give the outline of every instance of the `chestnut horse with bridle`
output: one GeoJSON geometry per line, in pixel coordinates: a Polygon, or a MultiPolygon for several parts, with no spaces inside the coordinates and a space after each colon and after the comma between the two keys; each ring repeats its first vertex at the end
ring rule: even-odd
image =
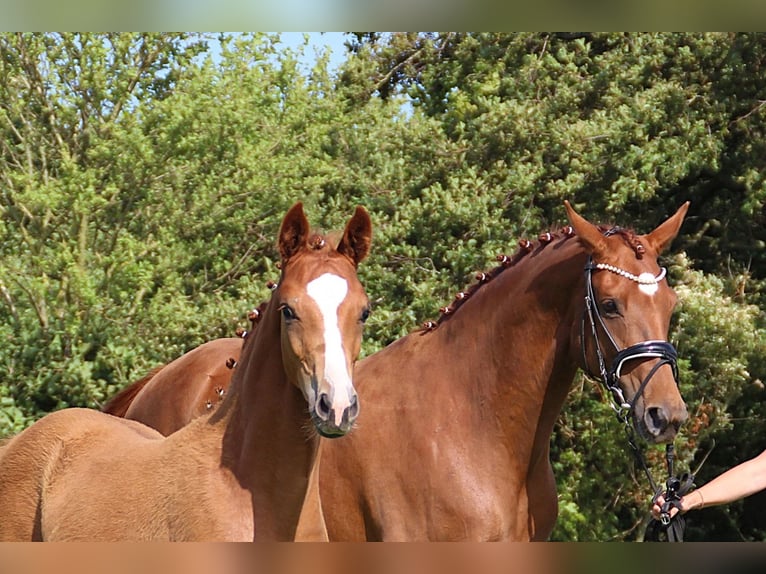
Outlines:
{"type": "MultiPolygon", "coordinates": [[[[354,433],[345,440],[323,444],[318,487],[309,490],[298,533],[313,531],[323,514],[330,540],[546,540],[551,533],[558,512],[555,481],[549,459],[550,437],[578,367],[602,382],[616,411],[643,436],[653,443],[671,442],[688,414],[677,387],[676,351],[666,338],[676,298],[657,259],[677,235],[688,208],[688,203],[650,233],[642,236],[629,229],[592,225],[565,202],[570,225],[555,233],[543,233],[535,242],[523,240],[515,256],[499,256],[499,267],[477,275],[477,282],[444,308],[439,321],[426,323],[423,329],[402,338],[359,363],[354,376],[366,408],[354,433]]],[[[183,393],[197,392],[203,380],[197,377],[183,393]]]]}
{"type": "Polygon", "coordinates": [[[360,349],[363,323],[369,313],[367,297],[355,271],[370,249],[371,225],[367,212],[359,207],[336,242],[311,232],[301,204],[294,205],[282,221],[278,239],[282,271],[257,330],[247,338],[228,391],[221,405],[167,437],[142,424],[88,409],[66,409],[45,416],[6,443],[0,453],[0,540],[74,540],[97,541],[152,540],[292,540],[318,451],[320,436],[338,437],[349,433],[360,409],[351,374],[360,349]]]}
{"type": "Polygon", "coordinates": [[[655,444],[672,440],[688,414],[677,385],[675,349],[666,341],[676,297],[656,259],[677,234],[689,204],[645,236],[618,228],[603,229],[583,219],[566,203],[570,226],[559,233],[545,233],[535,242],[524,241],[515,257],[501,257],[500,267],[479,276],[478,283],[445,308],[440,321],[401,339],[359,363],[356,374],[361,399],[368,405],[355,433],[347,441],[325,445],[318,489],[330,540],[546,540],[558,516],[556,486],[549,458],[550,437],[578,367],[601,378],[615,397],[617,408],[629,410],[638,432],[655,444]]]}

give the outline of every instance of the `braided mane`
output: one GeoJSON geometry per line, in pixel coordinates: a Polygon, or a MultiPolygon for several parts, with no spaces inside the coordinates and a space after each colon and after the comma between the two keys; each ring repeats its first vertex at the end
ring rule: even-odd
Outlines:
{"type": "MultiPolygon", "coordinates": [[[[469,286],[464,290],[457,293],[451,304],[440,308],[440,316],[437,321],[426,321],[421,326],[421,332],[430,332],[447,320],[469,299],[485,284],[493,280],[507,269],[515,266],[530,253],[544,249],[550,243],[567,240],[575,236],[575,230],[570,226],[566,226],[554,232],[546,232],[539,235],[535,242],[525,239],[519,240],[519,248],[513,256],[503,254],[497,255],[495,259],[500,263],[490,271],[478,272],[475,276],[476,282],[469,286]]],[[[598,225],[599,229],[602,233],[621,237],[628,247],[632,248],[638,260],[642,258],[646,250],[633,230],[614,226],[598,225]]]]}

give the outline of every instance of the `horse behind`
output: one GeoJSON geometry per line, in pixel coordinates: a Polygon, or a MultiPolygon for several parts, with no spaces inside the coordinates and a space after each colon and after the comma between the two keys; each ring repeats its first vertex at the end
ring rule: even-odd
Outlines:
{"type": "Polygon", "coordinates": [[[247,314],[252,327],[235,337],[220,338],[202,344],[167,364],[154,368],[142,378],[129,385],[108,400],[102,407],[102,412],[142,422],[165,435],[169,435],[187,424],[192,420],[212,410],[223,400],[233,374],[233,370],[239,361],[243,345],[243,338],[254,332],[267,304],[262,303],[247,314]]]}
{"type": "Polygon", "coordinates": [[[157,430],[164,435],[168,435],[219,405],[228,389],[235,365],[239,361],[244,341],[238,337],[228,337],[206,342],[167,364],[153,369],[145,376],[114,395],[102,408],[102,412],[141,422],[157,430]],[[171,403],[174,408],[166,408],[171,403]]]}
{"type": "Polygon", "coordinates": [[[283,219],[278,238],[282,272],[256,333],[246,339],[229,390],[219,408],[201,416],[168,437],[143,424],[87,409],[66,409],[45,416],[5,444],[0,455],[0,540],[292,540],[309,481],[317,461],[319,436],[338,437],[350,432],[360,408],[352,377],[353,366],[360,349],[363,323],[369,312],[367,299],[355,270],[370,248],[371,226],[367,212],[358,207],[335,246],[328,238],[311,233],[301,204],[294,205],[283,219]]]}

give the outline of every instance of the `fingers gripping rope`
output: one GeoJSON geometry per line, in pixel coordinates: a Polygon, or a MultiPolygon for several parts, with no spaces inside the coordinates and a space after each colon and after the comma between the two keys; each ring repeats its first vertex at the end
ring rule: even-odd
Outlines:
{"type": "Polygon", "coordinates": [[[685,519],[682,514],[681,499],[692,491],[695,486],[694,480],[715,446],[715,442],[704,456],[698,466],[693,471],[676,476],[673,473],[673,466],[674,450],[671,444],[666,447],[666,457],[668,465],[668,473],[669,477],[666,482],[666,488],[664,492],[658,488],[652,500],[653,504],[661,494],[665,501],[661,508],[659,520],[652,518],[645,531],[644,540],[651,541],[683,542],[683,538],[685,530],[685,519]],[[673,507],[679,512],[672,513],[673,507]]]}

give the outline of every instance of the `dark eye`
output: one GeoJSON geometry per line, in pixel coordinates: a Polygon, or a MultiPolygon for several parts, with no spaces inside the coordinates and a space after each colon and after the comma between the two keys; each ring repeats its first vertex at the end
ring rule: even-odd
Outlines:
{"type": "Polygon", "coordinates": [[[602,309],[605,315],[619,315],[619,309],[616,300],[612,299],[604,299],[601,303],[602,309]]]}
{"type": "Polygon", "coordinates": [[[297,316],[294,311],[290,306],[286,304],[281,304],[280,309],[285,320],[289,321],[297,319],[297,316]]]}
{"type": "Polygon", "coordinates": [[[365,308],[362,312],[362,313],[360,317],[360,322],[365,323],[368,319],[369,317],[371,312],[369,308],[365,308]]]}

